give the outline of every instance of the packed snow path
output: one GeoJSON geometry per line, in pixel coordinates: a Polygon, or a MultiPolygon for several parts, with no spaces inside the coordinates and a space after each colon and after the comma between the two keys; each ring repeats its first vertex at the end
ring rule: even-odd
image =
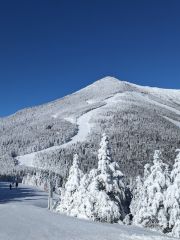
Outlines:
{"type": "MultiPolygon", "coordinates": [[[[142,101],[152,105],[155,105],[164,108],[177,114],[180,115],[180,111],[178,111],[178,110],[163,104],[157,102],[151,99],[146,95],[144,96],[143,94],[135,92],[126,92],[122,93],[118,93],[111,97],[103,101],[107,104],[105,105],[100,107],[92,110],[84,114],[78,118],[76,123],[78,126],[78,133],[70,139],[70,141],[60,146],[55,146],[36,152],[35,152],[21,156],[16,157],[16,158],[19,162],[20,165],[25,165],[30,167],[33,166],[32,164],[34,156],[38,153],[42,153],[55,150],[61,148],[63,148],[75,143],[84,141],[90,132],[91,128],[89,124],[89,121],[92,115],[96,113],[100,108],[113,106],[113,104],[117,103],[121,103],[125,101],[120,98],[124,95],[129,94],[139,101],[142,101]]],[[[168,118],[165,118],[177,126],[180,126],[180,125],[177,124],[178,122],[175,123],[175,121],[168,118]]],[[[69,118],[66,118],[67,121],[73,122],[73,120],[69,118]]]]}
{"type": "Polygon", "coordinates": [[[30,240],[34,239],[43,240],[109,240],[137,240],[166,240],[175,239],[159,233],[158,232],[134,226],[127,226],[116,224],[99,223],[75,218],[52,212],[46,209],[47,205],[47,193],[34,187],[20,184],[18,189],[9,190],[9,183],[0,183],[0,239],[5,240],[30,240]]]}
{"type": "MultiPolygon", "coordinates": [[[[48,204],[48,197],[49,193],[40,189],[36,187],[28,186],[30,185],[19,184],[18,188],[14,187],[13,186],[11,191],[9,188],[9,184],[11,183],[0,182],[0,206],[2,207],[1,203],[2,204],[9,205],[9,204],[24,205],[33,205],[38,207],[47,208],[48,204]]],[[[59,200],[59,195],[55,194],[53,196],[53,200],[54,202],[59,200]]]]}

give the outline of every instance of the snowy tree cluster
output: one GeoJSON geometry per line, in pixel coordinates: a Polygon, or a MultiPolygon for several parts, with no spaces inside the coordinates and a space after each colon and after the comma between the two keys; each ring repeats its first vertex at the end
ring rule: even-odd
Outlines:
{"type": "Polygon", "coordinates": [[[100,144],[100,148],[98,152],[98,168],[90,170],[89,172],[84,174],[80,167],[77,153],[74,156],[73,163],[70,169],[69,176],[66,183],[64,188],[61,193],[61,200],[57,202],[54,208],[56,212],[57,211],[65,213],[71,216],[74,216],[82,218],[89,218],[95,221],[108,222],[112,223],[120,221],[123,221],[128,211],[126,204],[125,186],[124,181],[124,176],[121,171],[119,163],[112,160],[111,151],[109,144],[109,138],[104,133],[100,144]]]}
{"type": "Polygon", "coordinates": [[[124,176],[121,171],[119,163],[112,160],[111,150],[109,146],[109,140],[106,134],[103,135],[98,153],[98,164],[97,169],[92,169],[85,173],[80,169],[80,162],[76,153],[74,156],[72,165],[70,168],[69,175],[66,181],[64,188],[61,188],[61,194],[60,201],[55,204],[54,211],[66,213],[68,215],[83,218],[87,218],[92,220],[113,223],[122,222],[125,224],[134,224],[149,228],[158,230],[176,237],[180,237],[180,150],[177,150],[178,154],[171,172],[168,164],[164,163],[161,151],[157,150],[155,151],[153,159],[153,164],[146,164],[144,167],[144,177],[137,176],[134,182],[130,182],[130,191],[125,183],[124,176]]]}
{"type": "Polygon", "coordinates": [[[135,177],[139,175],[143,176],[143,168],[146,163],[152,163],[154,149],[160,149],[164,154],[164,162],[173,165],[173,160],[175,157],[175,150],[180,147],[180,128],[171,124],[168,120],[162,117],[165,115],[180,121],[180,119],[172,113],[158,107],[149,105],[143,106],[143,104],[138,105],[136,101],[130,103],[128,102],[123,102],[123,106],[119,110],[119,106],[113,106],[113,108],[105,108],[101,109],[101,114],[97,113],[97,117],[92,118],[90,123],[97,127],[92,129],[92,133],[90,137],[91,142],[95,143],[94,149],[99,147],[96,139],[99,139],[99,133],[106,132],[110,138],[110,143],[113,150],[113,156],[114,160],[119,162],[124,170],[124,175],[131,177],[135,177]]]}
{"type": "Polygon", "coordinates": [[[63,181],[62,177],[58,174],[51,171],[40,170],[36,169],[32,169],[30,172],[30,170],[26,170],[25,174],[23,174],[22,181],[23,184],[27,184],[28,185],[34,186],[47,191],[48,189],[48,182],[51,180],[53,183],[54,191],[59,194],[60,188],[62,185],[62,181],[63,181]]]}
{"type": "MultiPolygon", "coordinates": [[[[168,164],[164,163],[161,151],[156,150],[153,159],[153,164],[146,164],[144,167],[144,177],[138,176],[135,181],[130,183],[130,187],[133,197],[131,202],[131,193],[129,192],[125,183],[124,176],[121,171],[119,163],[112,160],[111,150],[109,146],[109,140],[106,134],[103,135],[97,158],[98,158],[97,169],[92,169],[85,173],[81,169],[81,165],[77,154],[75,154],[66,180],[64,188],[62,188],[63,181],[63,177],[59,174],[50,171],[34,169],[25,174],[23,179],[23,183],[39,187],[46,190],[47,183],[50,177],[54,184],[54,189],[57,193],[61,189],[61,196],[60,201],[55,204],[54,209],[56,211],[65,213],[72,216],[91,219],[95,221],[109,222],[111,223],[123,221],[124,224],[133,224],[162,231],[162,232],[171,234],[176,237],[180,237],[180,154],[180,150],[177,150],[178,154],[171,172],[168,164]]],[[[22,170],[17,173],[20,175],[26,173],[22,170]]]]}
{"type": "Polygon", "coordinates": [[[68,176],[69,169],[72,164],[73,155],[77,152],[79,157],[81,168],[84,172],[86,172],[95,167],[97,167],[97,155],[95,149],[95,144],[93,143],[89,144],[85,142],[86,143],[79,143],[73,144],[65,148],[61,148],[57,150],[41,153],[41,152],[36,154],[33,160],[33,166],[37,168],[39,167],[43,169],[49,169],[55,172],[57,172],[64,176],[68,176]]]}
{"type": "Polygon", "coordinates": [[[131,202],[130,209],[131,213],[133,217],[133,224],[141,225],[145,227],[157,229],[165,233],[170,233],[174,236],[180,238],[180,150],[177,150],[178,154],[176,158],[171,173],[169,170],[169,166],[162,161],[162,155],[160,151],[156,149],[154,156],[153,166],[146,164],[144,168],[144,176],[142,179],[139,175],[136,179],[136,186],[133,191],[133,198],[131,202]]]}

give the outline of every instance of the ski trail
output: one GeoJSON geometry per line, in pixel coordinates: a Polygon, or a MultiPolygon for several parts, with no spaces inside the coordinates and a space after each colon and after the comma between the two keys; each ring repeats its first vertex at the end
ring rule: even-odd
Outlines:
{"type": "Polygon", "coordinates": [[[176,121],[165,116],[163,116],[165,119],[171,122],[175,125],[180,128],[180,122],[176,121]]]}
{"type": "MultiPolygon", "coordinates": [[[[34,158],[36,154],[41,153],[49,152],[50,151],[57,150],[61,148],[64,148],[70,145],[74,144],[78,142],[83,142],[86,138],[90,132],[91,128],[89,121],[92,115],[96,113],[100,108],[112,106],[114,105],[114,103],[120,102],[124,102],[124,100],[120,98],[119,100],[118,97],[122,97],[124,95],[129,94],[135,97],[136,99],[147,102],[147,103],[161,107],[176,113],[176,114],[180,115],[180,111],[178,111],[178,110],[150,99],[147,95],[145,96],[144,97],[141,93],[133,92],[125,92],[123,93],[118,93],[111,97],[107,99],[103,100],[103,102],[107,104],[105,105],[100,107],[89,111],[81,116],[77,119],[76,123],[78,126],[78,131],[76,135],[71,138],[69,142],[66,143],[59,146],[55,146],[36,152],[35,152],[21,156],[16,157],[15,159],[18,160],[20,165],[25,165],[30,167],[34,166],[32,164],[34,158]]],[[[66,118],[67,121],[71,121],[72,123],[72,118],[66,118]]],[[[170,121],[173,123],[174,120],[170,121]]]]}
{"type": "Polygon", "coordinates": [[[90,132],[90,127],[89,122],[91,115],[98,109],[93,109],[95,110],[92,110],[84,114],[80,117],[78,118],[76,123],[78,126],[78,131],[77,135],[76,135],[70,139],[70,141],[58,147],[65,147],[78,142],[83,142],[87,136],[90,132]]]}
{"type": "MultiPolygon", "coordinates": [[[[166,109],[171,111],[179,115],[180,115],[180,111],[178,110],[163,104],[162,104],[148,98],[150,97],[146,96],[143,96],[143,95],[139,93],[135,93],[134,91],[133,95],[141,100],[145,101],[151,104],[162,107],[162,108],[166,108],[166,109]]],[[[175,125],[180,128],[180,122],[174,120],[165,116],[163,116],[165,119],[169,121],[175,125]]]]}
{"type": "Polygon", "coordinates": [[[162,107],[162,108],[166,108],[166,109],[171,111],[179,115],[180,115],[180,111],[176,109],[171,107],[164,104],[162,104],[150,99],[147,95],[145,96],[144,97],[141,93],[131,92],[131,94],[140,100],[145,101],[151,104],[162,107]]]}

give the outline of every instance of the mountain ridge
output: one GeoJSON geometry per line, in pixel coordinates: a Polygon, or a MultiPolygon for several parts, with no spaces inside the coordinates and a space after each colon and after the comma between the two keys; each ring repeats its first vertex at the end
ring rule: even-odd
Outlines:
{"type": "MultiPolygon", "coordinates": [[[[22,111],[34,108],[38,108],[58,101],[58,102],[72,96],[72,95],[76,95],[78,93],[88,89],[89,91],[89,87],[93,87],[99,84],[101,84],[107,82],[106,87],[110,84],[113,84],[113,82],[117,84],[117,87],[119,84],[123,84],[127,85],[132,88],[133,87],[148,91],[148,90],[161,91],[171,91],[180,94],[180,90],[178,89],[170,89],[160,88],[156,87],[142,86],[132,83],[125,81],[120,80],[114,77],[112,77],[108,76],[96,81],[89,85],[73,93],[67,95],[63,97],[40,105],[34,106],[29,107],[21,109],[14,113],[9,115],[9,116],[4,117],[0,118],[1,119],[3,119],[9,117],[13,115],[15,115],[22,111]]],[[[118,91],[119,93],[119,88],[118,91]]],[[[97,87],[99,87],[98,85],[97,87]]]]}

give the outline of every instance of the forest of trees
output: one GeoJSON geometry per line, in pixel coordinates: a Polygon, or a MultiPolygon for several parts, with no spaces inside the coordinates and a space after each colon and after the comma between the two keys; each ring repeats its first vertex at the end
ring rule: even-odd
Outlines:
{"type": "Polygon", "coordinates": [[[103,134],[97,156],[98,160],[97,168],[94,168],[87,172],[82,171],[78,153],[75,153],[68,173],[66,178],[62,178],[60,175],[45,171],[28,173],[23,179],[23,183],[40,187],[44,190],[47,185],[50,177],[54,183],[54,190],[61,194],[60,200],[54,206],[54,211],[61,212],[71,216],[83,218],[88,218],[95,221],[124,224],[134,224],[149,228],[158,230],[176,237],[180,238],[180,186],[180,149],[176,150],[176,157],[172,168],[165,162],[161,151],[157,150],[154,152],[152,164],[145,164],[142,176],[138,176],[127,180],[122,172],[123,169],[118,162],[114,161],[112,157],[112,152],[109,146],[109,139],[107,135],[103,134]]]}

